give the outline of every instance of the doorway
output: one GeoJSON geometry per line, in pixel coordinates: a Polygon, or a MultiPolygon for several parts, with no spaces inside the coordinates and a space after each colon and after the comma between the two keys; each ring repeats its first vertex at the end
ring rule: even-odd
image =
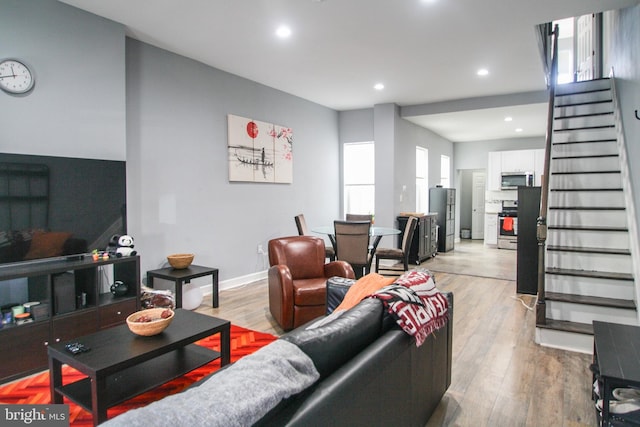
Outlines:
{"type": "Polygon", "coordinates": [[[480,240],[484,239],[484,212],[486,184],[486,169],[470,169],[468,170],[459,170],[459,196],[458,201],[459,205],[460,231],[461,238],[470,238],[476,240],[480,240]],[[464,237],[465,234],[470,237],[464,237]]]}

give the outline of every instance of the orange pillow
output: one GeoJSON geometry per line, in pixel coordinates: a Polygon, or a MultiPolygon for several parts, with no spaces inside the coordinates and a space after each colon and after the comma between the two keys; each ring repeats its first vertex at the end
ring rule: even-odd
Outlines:
{"type": "Polygon", "coordinates": [[[393,283],[397,278],[388,278],[376,273],[370,273],[357,280],[348,290],[342,302],[334,311],[347,310],[358,304],[361,300],[382,288],[393,283]]]}
{"type": "Polygon", "coordinates": [[[24,260],[59,256],[63,254],[64,243],[73,234],[66,232],[35,232],[33,235],[29,251],[25,256],[24,260]]]}

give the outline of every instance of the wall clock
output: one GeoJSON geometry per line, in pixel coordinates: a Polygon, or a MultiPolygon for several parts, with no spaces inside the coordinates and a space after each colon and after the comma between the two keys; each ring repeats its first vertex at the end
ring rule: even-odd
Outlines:
{"type": "Polygon", "coordinates": [[[27,65],[15,59],[5,59],[0,61],[0,89],[12,94],[24,94],[28,92],[33,88],[35,81],[33,74],[27,65]]]}

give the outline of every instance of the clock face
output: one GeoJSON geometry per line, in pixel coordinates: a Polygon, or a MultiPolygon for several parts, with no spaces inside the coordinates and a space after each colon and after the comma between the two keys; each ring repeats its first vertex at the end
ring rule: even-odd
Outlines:
{"type": "Polygon", "coordinates": [[[0,88],[8,93],[21,94],[25,93],[31,90],[35,82],[32,74],[29,68],[24,64],[16,60],[11,59],[7,59],[0,62],[0,88]]]}

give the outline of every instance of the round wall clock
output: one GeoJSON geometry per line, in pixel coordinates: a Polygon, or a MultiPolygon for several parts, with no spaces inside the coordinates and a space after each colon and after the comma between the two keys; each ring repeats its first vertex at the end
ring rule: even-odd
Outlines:
{"type": "Polygon", "coordinates": [[[12,94],[23,94],[28,92],[33,88],[35,81],[33,74],[27,65],[15,59],[5,59],[0,61],[0,89],[12,94]]]}

